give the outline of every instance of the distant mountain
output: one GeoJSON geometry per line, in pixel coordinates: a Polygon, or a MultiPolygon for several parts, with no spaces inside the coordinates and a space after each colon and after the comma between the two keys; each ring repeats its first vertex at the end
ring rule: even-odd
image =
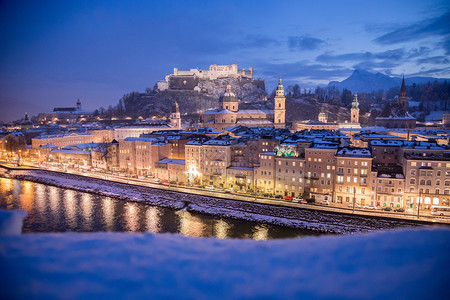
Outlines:
{"type": "MultiPolygon", "coordinates": [[[[333,86],[337,87],[341,90],[345,88],[353,92],[370,92],[380,90],[387,90],[393,87],[400,86],[401,84],[402,78],[398,77],[392,77],[379,73],[374,74],[363,70],[356,69],[348,78],[340,82],[335,81],[331,81],[327,86],[333,86]]],[[[424,84],[428,82],[450,80],[448,79],[437,78],[429,77],[409,77],[405,76],[406,85],[412,85],[413,83],[420,84],[424,84]]]]}

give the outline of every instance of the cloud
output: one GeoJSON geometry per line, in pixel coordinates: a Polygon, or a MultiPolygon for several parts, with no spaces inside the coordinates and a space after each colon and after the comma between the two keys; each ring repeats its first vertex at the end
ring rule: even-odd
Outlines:
{"type": "Polygon", "coordinates": [[[410,41],[421,39],[430,36],[430,35],[447,36],[450,34],[450,11],[438,17],[433,18],[415,23],[407,26],[403,26],[380,36],[373,40],[375,42],[382,45],[388,45],[410,41]]]}
{"type": "Polygon", "coordinates": [[[276,64],[264,62],[259,63],[258,66],[259,69],[266,77],[281,76],[283,79],[292,80],[299,77],[306,78],[312,80],[316,80],[331,79],[340,78],[348,76],[353,70],[346,67],[335,65],[310,64],[306,61],[298,61],[300,62],[286,63],[276,64]]]}
{"type": "Polygon", "coordinates": [[[435,57],[431,57],[419,59],[418,58],[417,62],[419,65],[424,64],[447,64],[450,62],[448,58],[444,56],[433,56],[435,57]]]}
{"type": "Polygon", "coordinates": [[[276,40],[271,38],[264,35],[258,34],[250,34],[246,36],[246,37],[240,44],[239,42],[240,47],[245,48],[265,48],[270,46],[274,46],[280,43],[276,40]]]}
{"type": "Polygon", "coordinates": [[[348,62],[365,61],[369,61],[382,60],[386,62],[396,61],[400,60],[404,58],[406,54],[405,50],[402,47],[397,49],[389,50],[382,52],[375,53],[371,52],[349,53],[334,55],[330,53],[325,53],[317,57],[316,61],[324,63],[333,63],[348,62]]]}
{"type": "Polygon", "coordinates": [[[302,36],[290,36],[288,39],[288,46],[291,51],[298,50],[305,50],[307,51],[312,50],[316,50],[327,44],[326,42],[320,39],[308,36],[309,35],[304,35],[302,36]]]}
{"type": "Polygon", "coordinates": [[[440,77],[444,77],[442,78],[448,77],[448,75],[450,71],[450,67],[445,67],[447,68],[438,68],[426,70],[422,70],[422,71],[410,74],[409,75],[410,77],[415,76],[425,76],[440,77]]]}
{"type": "Polygon", "coordinates": [[[422,46],[424,47],[414,48],[410,49],[408,52],[408,58],[425,57],[431,52],[431,49],[428,47],[422,46]]]}

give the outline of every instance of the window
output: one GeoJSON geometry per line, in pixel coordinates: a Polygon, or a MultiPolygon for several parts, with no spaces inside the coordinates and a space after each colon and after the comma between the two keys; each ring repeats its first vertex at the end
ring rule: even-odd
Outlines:
{"type": "Polygon", "coordinates": [[[415,179],[413,178],[410,179],[410,184],[413,185],[415,184],[415,179]]]}

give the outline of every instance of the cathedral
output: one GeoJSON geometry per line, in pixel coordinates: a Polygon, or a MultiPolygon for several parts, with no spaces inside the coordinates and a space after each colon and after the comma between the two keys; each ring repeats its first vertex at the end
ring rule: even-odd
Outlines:
{"type": "Polygon", "coordinates": [[[220,130],[230,127],[240,125],[250,127],[266,127],[285,128],[285,100],[284,89],[280,77],[276,92],[273,110],[263,109],[239,109],[239,100],[236,95],[232,92],[230,84],[227,86],[225,92],[219,97],[219,108],[215,110],[210,110],[203,113],[201,117],[203,127],[204,126],[220,130]]]}

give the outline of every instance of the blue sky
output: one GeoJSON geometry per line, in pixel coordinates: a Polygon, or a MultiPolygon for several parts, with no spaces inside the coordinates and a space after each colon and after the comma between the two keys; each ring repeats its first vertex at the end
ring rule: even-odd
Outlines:
{"type": "Polygon", "coordinates": [[[73,106],[79,97],[85,109],[91,109],[116,104],[123,94],[133,91],[143,91],[177,67],[181,69],[198,68],[206,69],[211,64],[230,64],[236,61],[240,68],[254,67],[255,76],[266,80],[268,91],[274,87],[276,78],[282,76],[287,84],[299,83],[301,87],[312,87],[348,77],[355,68],[397,76],[403,73],[412,76],[450,77],[450,4],[444,1],[188,1],[0,1],[0,103],[1,107],[0,120],[7,121],[21,117],[26,110],[31,114],[51,110],[56,106],[73,106]]]}

